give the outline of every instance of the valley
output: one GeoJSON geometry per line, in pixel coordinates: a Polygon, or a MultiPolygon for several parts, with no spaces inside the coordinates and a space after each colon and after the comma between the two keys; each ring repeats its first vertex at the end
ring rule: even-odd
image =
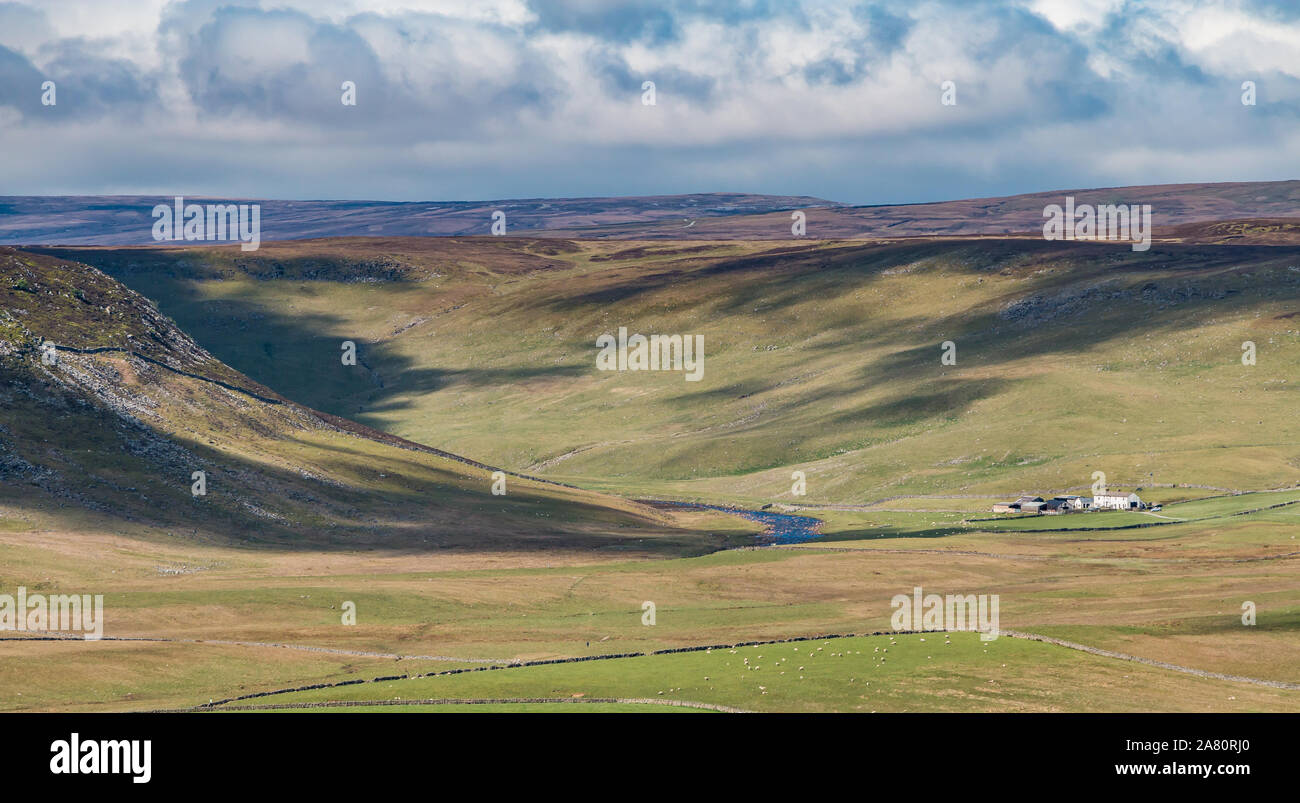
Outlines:
{"type": "Polygon", "coordinates": [[[353,237],[238,245],[0,249],[0,394],[0,587],[105,594],[106,639],[0,637],[0,710],[162,710],[208,705],[366,705],[421,710],[539,710],[590,697],[574,710],[1176,711],[1295,710],[1300,619],[1300,430],[1293,397],[1300,379],[1300,250],[1277,238],[1286,226],[1243,223],[1157,232],[1151,247],[982,236],[825,240],[641,240],[520,237],[353,237]],[[917,589],[1001,597],[1001,637],[890,633],[891,597],[917,589]],[[685,382],[681,371],[597,370],[598,337],[620,330],[702,337],[701,380],[685,382]],[[1100,470],[1110,491],[1137,493],[1163,510],[995,517],[988,506],[1021,493],[1086,493],[1100,470]],[[790,672],[794,647],[819,637],[816,670],[790,672]],[[191,492],[196,470],[206,472],[207,495],[191,492]],[[59,668],[32,678],[34,660],[59,668]],[[339,358],[354,343],[355,366],[339,358]]]}

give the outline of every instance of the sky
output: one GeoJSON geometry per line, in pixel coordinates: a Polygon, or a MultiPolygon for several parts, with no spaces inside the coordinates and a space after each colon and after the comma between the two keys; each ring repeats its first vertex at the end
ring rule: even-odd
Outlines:
{"type": "Polygon", "coordinates": [[[907,203],[1061,189],[1167,183],[1300,178],[1300,3],[1079,0],[860,2],[829,0],[154,0],[0,0],[0,195],[133,194],[303,199],[470,200],[737,192],[807,195],[854,204],[907,203]],[[1255,105],[1242,104],[1245,81],[1255,82],[1255,105]],[[355,84],[355,105],[343,104],[343,82],[355,84]],[[653,106],[642,88],[654,82],[653,106]]]}

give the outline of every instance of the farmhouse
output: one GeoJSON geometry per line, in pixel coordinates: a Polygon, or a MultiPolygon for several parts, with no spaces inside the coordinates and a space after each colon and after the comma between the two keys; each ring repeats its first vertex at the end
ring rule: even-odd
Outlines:
{"type": "Polygon", "coordinates": [[[1114,493],[1094,495],[1092,503],[1092,509],[1136,510],[1142,508],[1142,501],[1135,492],[1126,495],[1114,493]]]}
{"type": "Polygon", "coordinates": [[[995,513],[1029,513],[1055,515],[1072,512],[1094,510],[1140,510],[1145,506],[1136,493],[1124,494],[1112,493],[1086,497],[1067,495],[1056,496],[1046,502],[1042,497],[1030,496],[1022,496],[1014,501],[994,504],[991,510],[995,513]]]}

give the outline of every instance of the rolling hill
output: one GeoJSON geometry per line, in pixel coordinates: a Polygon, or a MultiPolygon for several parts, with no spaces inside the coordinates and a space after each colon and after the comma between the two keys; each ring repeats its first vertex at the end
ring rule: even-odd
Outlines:
{"type": "MultiPolygon", "coordinates": [[[[1151,204],[1153,224],[1159,229],[1191,223],[1258,218],[1292,218],[1300,206],[1300,180],[1259,182],[1198,183],[1092,189],[1066,189],[1009,196],[907,204],[851,205],[812,197],[723,193],[613,198],[533,199],[451,202],[389,202],[354,200],[261,200],[262,241],[342,237],[472,236],[489,234],[495,210],[506,213],[507,234],[581,239],[680,240],[785,240],[791,236],[791,210],[805,210],[809,237],[826,239],[1041,233],[1043,208],[1072,194],[1079,203],[1151,204]]],[[[0,245],[152,245],[153,206],[172,203],[172,197],[132,196],[0,196],[0,245]]],[[[228,202],[192,195],[190,202],[228,202]]]]}
{"type": "MultiPolygon", "coordinates": [[[[776,196],[735,193],[700,194],[619,198],[529,199],[458,202],[396,202],[353,200],[251,200],[262,206],[262,235],[264,240],[287,240],[333,236],[460,236],[490,233],[495,211],[505,212],[508,232],[537,232],[559,227],[579,227],[671,221],[677,224],[693,218],[742,215],[800,208],[836,206],[833,202],[802,196],[776,196]]],[[[0,196],[0,244],[68,244],[135,245],[152,243],[153,209],[156,204],[171,205],[173,197],[125,196],[0,196]]],[[[186,196],[188,203],[250,202],[186,196]]]]}
{"type": "Polygon", "coordinates": [[[871,242],[705,243],[679,244],[472,237],[468,239],[334,240],[269,245],[253,255],[230,248],[51,250],[95,265],[151,297],[223,361],[305,403],[417,442],[430,442],[510,468],[622,493],[734,501],[853,503],[907,494],[987,494],[1088,487],[1096,470],[1121,485],[1186,484],[1245,490],[1289,486],[1300,480],[1300,427],[1293,415],[1300,374],[1300,252],[1292,246],[1161,242],[1142,254],[1121,245],[951,238],[871,242]],[[702,334],[706,345],[704,380],[687,383],[681,373],[595,371],[596,339],[623,326],[631,333],[702,334]],[[359,343],[360,363],[352,372],[324,371],[345,338],[359,343]],[[807,472],[807,498],[791,498],[791,471],[807,472]],[[956,365],[940,362],[945,340],[956,344],[956,365]],[[1257,364],[1242,365],[1244,342],[1256,344],[1257,364]]]}
{"type": "MultiPolygon", "coordinates": [[[[1038,238],[1042,233],[1044,206],[1064,203],[1065,196],[1073,196],[1078,204],[1149,204],[1156,232],[1184,224],[1258,218],[1294,218],[1300,205],[1300,181],[1206,183],[1083,189],[1065,189],[1008,196],[910,204],[858,206],[838,204],[808,209],[806,223],[808,237],[842,239],[936,236],[1028,234],[1038,238]]],[[[693,221],[662,220],[597,226],[555,227],[547,236],[652,240],[778,240],[790,238],[791,216],[789,209],[719,218],[702,217],[693,221]]]]}
{"type": "Polygon", "coordinates": [[[1299,615],[1295,572],[1300,439],[1293,396],[1300,378],[1300,258],[1291,217],[1188,222],[1164,229],[1152,248],[989,235],[794,241],[573,239],[557,237],[348,237],[269,243],[249,254],[235,246],[0,249],[0,586],[106,593],[106,641],[6,639],[0,652],[0,710],[140,710],[245,697],[285,706],[353,703],[423,711],[497,698],[507,710],[528,710],[556,698],[683,702],[761,710],[1295,710],[1299,615]],[[889,629],[892,597],[920,585],[937,593],[1000,594],[1003,626],[1020,634],[988,645],[970,635],[816,638],[889,629]],[[1094,472],[1167,506],[1159,512],[989,519],[991,498],[1087,488],[1094,472]],[[698,383],[678,372],[597,371],[597,337],[627,331],[704,336],[705,369],[698,383]],[[665,510],[633,501],[644,496],[800,508],[821,520],[815,541],[751,550],[753,526],[736,516],[665,510]],[[492,466],[515,472],[504,498],[489,493],[492,466]],[[191,495],[191,471],[207,472],[208,494],[191,495]],[[807,495],[791,494],[793,471],[807,473],[807,495]],[[357,344],[357,365],[339,361],[344,340],[357,344]],[[359,611],[354,627],[339,624],[345,600],[359,611]],[[40,361],[45,341],[58,345],[56,366],[40,361]],[[1245,604],[1259,609],[1258,625],[1243,626],[1245,604]],[[820,655],[794,661],[801,644],[820,655]]]}
{"type": "Polygon", "coordinates": [[[125,521],[185,539],[294,548],[515,549],[573,547],[687,551],[712,548],[707,538],[675,527],[663,513],[615,498],[511,476],[504,496],[490,493],[494,468],[303,407],[221,363],[138,294],[89,266],[10,249],[0,249],[0,388],[5,412],[0,424],[0,500],[13,510],[91,516],[101,528],[125,521]],[[205,472],[206,494],[194,494],[193,473],[205,472]]]}

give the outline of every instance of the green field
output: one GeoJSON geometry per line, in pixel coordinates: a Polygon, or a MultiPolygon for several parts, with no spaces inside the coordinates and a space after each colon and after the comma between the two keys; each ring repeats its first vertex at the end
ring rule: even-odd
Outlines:
{"type": "MultiPolygon", "coordinates": [[[[6,588],[22,582],[45,590],[104,588],[110,635],[274,643],[406,657],[401,659],[280,648],[185,642],[11,642],[0,653],[0,707],[11,710],[66,708],[90,710],[171,708],[305,684],[424,673],[474,666],[469,660],[528,660],[655,651],[696,645],[890,629],[891,597],[921,585],[930,593],[999,594],[1001,626],[1208,671],[1294,683],[1300,659],[1300,582],[1292,568],[1297,553],[1292,507],[1261,513],[1113,533],[961,533],[945,536],[908,535],[723,552],[678,559],[594,559],[579,552],[527,558],[525,553],[276,550],[146,541],[128,537],[42,531],[38,542],[22,533],[0,533],[6,588]],[[357,603],[358,623],[342,627],[338,610],[345,599],[357,603]],[[32,660],[57,660],[61,672],[31,675],[32,660]],[[1243,627],[1241,604],[1248,599],[1258,607],[1258,624],[1243,627]],[[654,627],[641,623],[644,600],[658,608],[654,627]],[[201,572],[163,576],[161,567],[205,567],[201,572]]],[[[1150,710],[1183,710],[1183,685],[1223,685],[1236,698],[1272,710],[1295,710],[1294,691],[1253,698],[1250,685],[1201,680],[1036,643],[1016,643],[1018,649],[1043,651],[1084,668],[1069,678],[1076,702],[1087,711],[1146,705],[1150,710]],[[1167,694],[1128,695],[1087,681],[1094,665],[1165,678],[1167,694]]],[[[560,689],[470,689],[465,697],[656,696],[660,689],[577,685],[560,689]]],[[[618,660],[549,668],[577,678],[618,660]]],[[[493,671],[493,677],[530,677],[542,667],[493,671]]],[[[735,706],[737,697],[680,697],[735,706]]],[[[479,683],[466,675],[432,682],[479,683]]],[[[651,661],[698,660],[674,654],[651,661]]],[[[1017,670],[1032,676],[1036,658],[1017,670]]],[[[418,699],[445,696],[426,689],[418,699]]]]}
{"type": "Polygon", "coordinates": [[[311,406],[492,463],[605,491],[733,503],[863,504],[902,494],[991,494],[1084,492],[1101,470],[1113,489],[1180,483],[1244,490],[1289,487],[1300,481],[1300,431],[1290,394],[1300,388],[1300,330],[1291,317],[1300,301],[1295,248],[1161,244],[1142,254],[1111,246],[1066,247],[1028,240],[771,243],[496,242],[470,240],[357,240],[273,244],[250,256],[227,249],[138,249],[61,251],[96,265],[147,295],[226,363],[311,406]],[[702,334],[706,344],[705,379],[687,383],[680,372],[596,372],[596,338],[623,325],[631,332],[702,334]],[[343,339],[358,342],[363,364],[344,370],[337,356],[343,339]],[[388,272],[374,282],[354,280],[382,257],[388,272]],[[807,496],[791,496],[791,470],[807,474],[807,496]],[[1258,364],[1242,366],[1242,342],[1257,343],[1258,364]],[[957,344],[957,365],[940,364],[942,342],[957,344]]]}
{"type": "MultiPolygon", "coordinates": [[[[689,244],[466,239],[419,241],[356,240],[269,244],[254,255],[231,249],[64,249],[157,302],[158,310],[105,275],[37,255],[0,252],[0,398],[0,592],[104,593],[108,637],[152,640],[10,641],[0,644],[0,710],[162,710],[296,687],[545,659],[585,657],[890,629],[891,600],[919,586],[932,593],[999,595],[1002,627],[1188,668],[1286,684],[1300,683],[1300,545],[1300,427],[1288,395],[1300,380],[1296,249],[1158,245],[1146,253],[1015,240],[689,244]],[[622,326],[644,333],[703,333],[706,379],[689,384],[678,374],[595,372],[595,336],[622,326]],[[996,517],[991,503],[1021,494],[1087,493],[1095,470],[1162,511],[996,517]],[[657,509],[633,500],[648,497],[781,507],[822,520],[819,539],[797,545],[749,549],[758,526],[728,513],[657,509]],[[75,348],[118,347],[129,352],[62,353],[58,370],[40,366],[41,337],[75,348]],[[569,483],[560,486],[512,474],[506,496],[490,493],[492,467],[569,483]],[[188,477],[196,465],[209,472],[209,495],[192,498],[188,477]],[[359,366],[339,364],[343,339],[359,344],[359,366]],[[1241,341],[1258,343],[1259,365],[1241,365],[1241,341]],[[958,343],[957,366],[939,364],[942,341],[958,343]],[[807,472],[808,494],[791,495],[792,471],[807,472]],[[342,623],[343,603],[356,604],[356,625],[342,623]],[[643,602],[655,604],[655,624],[643,624],[643,602]]],[[[789,668],[795,644],[508,668],[250,698],[244,704],[385,703],[324,710],[688,710],[626,701],[672,700],[753,710],[844,711],[1297,711],[1300,692],[1191,674],[1035,641],[934,635],[833,640],[796,677],[789,668]]]]}
{"type": "Polygon", "coordinates": [[[576,694],[604,697],[654,697],[707,702],[761,711],[1074,711],[1109,710],[1249,711],[1298,704],[1300,692],[1275,691],[1180,675],[1123,662],[1115,662],[1040,643],[1005,637],[986,642],[970,633],[933,633],[776,644],[566,665],[529,667],[396,681],[278,695],[258,701],[280,703],[331,701],[524,697],[554,697],[576,694]],[[1124,700],[1098,705],[1098,691],[1123,689],[1124,700]]]}
{"type": "Polygon", "coordinates": [[[476,704],[440,703],[424,705],[403,705],[349,706],[343,709],[311,707],[276,709],[284,713],[316,713],[346,711],[350,713],[549,713],[570,714],[593,713],[702,713],[706,710],[686,707],[648,704],[592,703],[522,703],[476,704]]]}

